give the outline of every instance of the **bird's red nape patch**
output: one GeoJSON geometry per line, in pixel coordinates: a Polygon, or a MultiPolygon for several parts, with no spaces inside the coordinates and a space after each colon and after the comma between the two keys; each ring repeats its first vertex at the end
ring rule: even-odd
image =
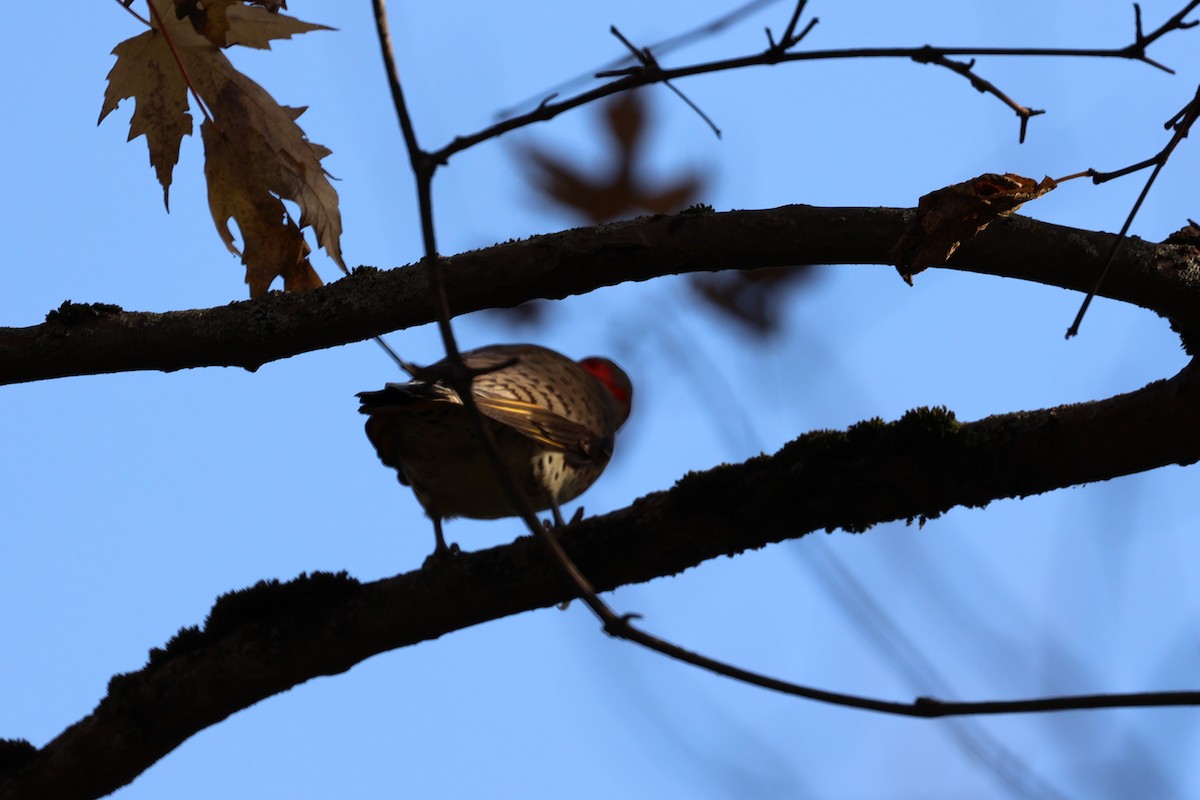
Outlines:
{"type": "Polygon", "coordinates": [[[616,379],[612,363],[606,359],[597,357],[587,357],[578,362],[583,368],[599,380],[619,402],[628,407],[631,402],[631,394],[626,386],[616,379]]]}

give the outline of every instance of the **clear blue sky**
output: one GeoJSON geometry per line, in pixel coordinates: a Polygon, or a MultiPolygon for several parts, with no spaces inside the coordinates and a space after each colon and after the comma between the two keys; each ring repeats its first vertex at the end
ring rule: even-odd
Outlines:
{"type": "MultiPolygon", "coordinates": [[[[309,682],[195,736],[115,797],[609,797],[952,798],[1194,796],[1200,791],[1195,710],[1108,711],[951,722],[896,719],[798,701],[720,679],[607,638],[580,605],[503,620],[369,660],[345,675],[309,682]]],[[[428,521],[366,442],[354,394],[397,377],[392,364],[369,341],[266,365],[254,375],[228,368],[79,378],[0,388],[5,445],[0,580],[0,735],[45,743],[93,708],[112,673],[135,670],[181,626],[200,623],[216,595],[266,579],[325,569],[371,580],[416,568],[432,546],[428,521]]],[[[885,524],[864,535],[815,535],[612,594],[615,609],[642,613],[650,630],[712,655],[813,686],[891,698],[1002,699],[1061,693],[1197,688],[1195,468],[1177,468],[946,516],[921,528],[885,524]]],[[[1057,289],[932,269],[909,289],[889,267],[835,267],[789,303],[784,331],[767,345],[697,310],[678,281],[619,287],[560,304],[544,329],[511,329],[483,315],[457,324],[464,346],[531,339],[574,355],[611,354],[635,377],[638,403],[608,473],[583,499],[589,513],[618,508],[690,471],[775,449],[801,432],[943,403],[965,418],[1106,396],[1176,372],[1185,359],[1164,320],[1100,300],[1075,341],[1062,340],[1080,297],[1057,289]]],[[[983,59],[978,70],[1024,103],[1049,110],[1019,147],[1013,114],[946,71],[901,61],[829,62],[711,75],[679,84],[725,131],[721,141],[665,89],[650,90],[659,126],[650,155],[661,175],[695,166],[715,175],[705,200],[719,210],[788,204],[911,206],[926,191],[988,171],[1059,176],[1089,167],[1116,168],[1153,154],[1166,140],[1160,125],[1190,98],[1199,77],[1196,31],[1174,35],[1152,52],[1179,76],[1124,61],[983,59]]],[[[198,135],[185,141],[167,216],[141,140],[126,144],[128,104],[95,127],[113,45],[141,31],[117,3],[92,2],[64,18],[31,3],[8,8],[0,134],[8,189],[0,195],[7,245],[0,325],[31,326],[65,299],[156,311],[210,307],[245,297],[240,266],[215,235],[206,203],[198,135]]],[[[421,141],[433,148],[488,124],[494,112],[623,54],[608,25],[645,45],[719,15],[731,2],[598,3],[394,4],[392,27],[421,141]]],[[[293,15],[339,28],[281,43],[270,53],[232,53],[235,62],[285,104],[311,107],[301,120],[311,139],[332,148],[349,263],[393,267],[421,256],[412,187],[371,28],[370,3],[295,3],[293,15]]],[[[1128,2],[814,2],[812,49],[871,45],[1124,46],[1133,34],[1128,2]]],[[[538,202],[515,164],[513,144],[534,142],[595,159],[595,111],[586,109],[456,157],[435,184],[441,249],[447,254],[576,224],[538,202]]],[[[1141,183],[1137,177],[1098,188],[1076,181],[1025,209],[1032,216],[1061,224],[1116,231],[1141,183]]],[[[1164,174],[1133,232],[1157,241],[1195,216],[1196,143],[1187,141],[1164,174]]],[[[730,31],[663,59],[676,65],[756,51],[791,12],[783,2],[730,31]]],[[[522,530],[508,521],[450,523],[447,536],[469,550],[507,542],[522,530]]],[[[423,328],[389,337],[411,361],[441,356],[434,332],[423,328]]],[[[1153,27],[1183,3],[1147,0],[1142,12],[1153,27]]]]}

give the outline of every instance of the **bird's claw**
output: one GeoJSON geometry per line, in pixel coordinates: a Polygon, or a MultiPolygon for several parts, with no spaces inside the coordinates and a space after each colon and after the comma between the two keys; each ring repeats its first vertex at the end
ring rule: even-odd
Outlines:
{"type": "Polygon", "coordinates": [[[585,512],[584,507],[581,506],[576,509],[569,522],[564,521],[560,511],[556,507],[552,507],[553,519],[548,519],[543,521],[543,525],[546,530],[553,530],[574,525],[582,520],[585,512]]]}
{"type": "Polygon", "coordinates": [[[429,572],[443,565],[454,561],[461,553],[460,546],[456,543],[451,543],[448,545],[441,543],[425,560],[422,565],[423,572],[429,572]]]}

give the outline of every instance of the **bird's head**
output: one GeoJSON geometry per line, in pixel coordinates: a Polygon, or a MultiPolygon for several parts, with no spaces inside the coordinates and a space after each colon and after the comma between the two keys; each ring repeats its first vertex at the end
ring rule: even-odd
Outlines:
{"type": "Polygon", "coordinates": [[[606,388],[616,401],[619,412],[618,427],[628,418],[631,408],[633,389],[630,378],[624,370],[612,361],[606,358],[593,356],[582,359],[578,362],[584,369],[594,377],[606,388]]]}

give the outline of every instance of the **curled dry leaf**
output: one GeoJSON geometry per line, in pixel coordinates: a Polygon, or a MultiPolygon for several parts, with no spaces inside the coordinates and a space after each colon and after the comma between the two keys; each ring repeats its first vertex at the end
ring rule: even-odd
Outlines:
{"type": "Polygon", "coordinates": [[[252,298],[265,295],[275,277],[283,277],[285,291],[303,291],[323,285],[308,259],[310,251],[300,228],[287,213],[283,203],[265,187],[270,177],[244,168],[244,152],[232,138],[217,130],[212,123],[205,121],[200,128],[205,148],[205,170],[211,211],[220,236],[230,250],[241,257],[246,267],[246,280],[252,298]],[[236,248],[228,224],[230,217],[236,221],[244,242],[244,252],[236,248]]]}
{"type": "Polygon", "coordinates": [[[104,119],[124,98],[136,99],[129,139],[144,134],[166,200],[182,137],[191,132],[192,118],[187,109],[189,84],[207,106],[216,124],[206,122],[203,131],[210,206],[219,235],[230,250],[242,256],[253,297],[264,293],[274,277],[283,276],[286,290],[301,290],[321,285],[307,258],[309,251],[300,230],[311,225],[321,248],[345,271],[340,248],[341,221],[337,194],[320,162],[331,151],[308,140],[296,120],[304,110],[281,106],[261,87],[237,70],[206,35],[213,32],[195,24],[195,13],[223,19],[225,40],[265,48],[270,39],[322,28],[274,13],[283,4],[264,0],[249,4],[224,0],[206,2],[203,9],[189,0],[179,0],[178,13],[172,0],[153,0],[166,29],[148,31],[119,44],[113,52],[119,57],[111,72],[100,119],[104,119]],[[280,26],[241,26],[240,20],[262,16],[281,21],[280,26]],[[300,208],[299,224],[290,220],[281,200],[293,200],[300,208]],[[244,245],[240,251],[235,247],[227,221],[236,219],[244,245]]]}
{"type": "Polygon", "coordinates": [[[316,30],[332,30],[326,26],[302,21],[278,12],[285,4],[268,0],[203,0],[175,0],[176,19],[188,19],[196,32],[218,47],[240,45],[270,50],[270,40],[287,39],[294,35],[316,30]]]}
{"type": "Polygon", "coordinates": [[[1040,182],[1011,173],[1001,174],[986,173],[970,180],[934,191],[920,198],[915,216],[908,228],[892,249],[891,257],[903,279],[912,286],[912,277],[929,266],[944,263],[962,243],[973,238],[997,218],[1010,215],[1026,202],[1040,197],[1057,187],[1057,183],[1047,176],[1040,182]]]}
{"type": "MultiPolygon", "coordinates": [[[[256,207],[265,207],[267,197],[291,200],[301,208],[299,227],[311,226],[319,244],[344,272],[345,267],[340,248],[341,220],[337,194],[320,162],[331,151],[318,144],[309,142],[295,121],[305,110],[280,106],[258,85],[240,73],[232,71],[227,74],[212,72],[195,81],[206,98],[214,96],[212,106],[221,138],[225,140],[225,146],[214,152],[233,164],[236,180],[213,187],[207,160],[212,157],[206,137],[206,175],[210,175],[209,196],[215,224],[226,246],[235,252],[227,224],[230,215],[219,195],[227,190],[257,197],[256,207]],[[205,85],[210,78],[215,79],[213,85],[205,85]]],[[[240,219],[236,217],[245,244],[243,258],[248,259],[251,253],[250,233],[240,219]]],[[[255,268],[248,263],[248,273],[255,268]]]]}

